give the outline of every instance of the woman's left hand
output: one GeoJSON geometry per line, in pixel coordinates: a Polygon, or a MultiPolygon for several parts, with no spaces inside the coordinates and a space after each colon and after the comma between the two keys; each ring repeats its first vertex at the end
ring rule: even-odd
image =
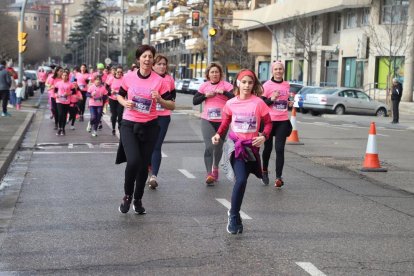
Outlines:
{"type": "Polygon", "coordinates": [[[252,145],[256,147],[260,147],[265,141],[266,140],[265,136],[256,136],[258,137],[254,137],[252,140],[252,145]]]}
{"type": "Polygon", "coordinates": [[[291,107],[293,106],[294,102],[292,101],[288,101],[288,106],[291,107]]]}
{"type": "Polygon", "coordinates": [[[158,91],[152,90],[151,93],[153,99],[156,99],[157,102],[159,102],[159,100],[161,97],[158,91]]]}

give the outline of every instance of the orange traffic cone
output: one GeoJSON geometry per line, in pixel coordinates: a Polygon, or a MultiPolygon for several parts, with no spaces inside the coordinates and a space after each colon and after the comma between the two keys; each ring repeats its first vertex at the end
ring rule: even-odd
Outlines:
{"type": "Polygon", "coordinates": [[[296,108],[294,107],[292,107],[292,112],[291,116],[290,121],[292,125],[292,130],[291,134],[287,139],[287,144],[292,145],[302,145],[305,143],[301,143],[299,140],[298,133],[296,125],[296,108]]]}
{"type": "Polygon", "coordinates": [[[374,122],[372,122],[370,126],[370,128],[367,145],[366,150],[365,158],[363,164],[363,168],[360,170],[367,172],[385,172],[388,170],[385,168],[381,168],[379,159],[378,154],[376,139],[376,127],[374,122]]]}

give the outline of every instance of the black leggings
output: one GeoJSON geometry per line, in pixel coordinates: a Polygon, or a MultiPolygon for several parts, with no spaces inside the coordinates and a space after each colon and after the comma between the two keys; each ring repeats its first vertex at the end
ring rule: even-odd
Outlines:
{"type": "Polygon", "coordinates": [[[71,106],[69,108],[69,122],[70,122],[73,127],[76,120],[76,116],[78,112],[78,108],[77,104],[71,104],[71,106]]]}
{"type": "Polygon", "coordinates": [[[0,99],[2,102],[2,112],[5,113],[7,112],[7,107],[9,98],[9,94],[10,94],[9,90],[0,90],[0,99]]]}
{"type": "Polygon", "coordinates": [[[292,126],[289,120],[284,121],[272,121],[272,125],[273,125],[271,133],[269,138],[264,144],[264,149],[262,154],[263,158],[263,170],[268,171],[269,160],[271,155],[271,153],[273,146],[273,136],[275,136],[276,165],[276,178],[281,178],[284,165],[284,151],[287,137],[291,134],[292,130],[292,126]]]}
{"type": "Polygon", "coordinates": [[[56,98],[51,97],[51,111],[54,117],[55,125],[56,126],[58,126],[58,121],[59,123],[58,116],[58,111],[57,107],[56,98]]]}
{"type": "Polygon", "coordinates": [[[116,100],[114,100],[110,98],[109,101],[110,109],[111,113],[111,117],[112,129],[115,130],[116,122],[118,122],[118,127],[120,127],[120,124],[122,120],[123,110],[124,112],[124,107],[116,100]]]}
{"type": "Polygon", "coordinates": [[[65,129],[67,116],[69,109],[69,104],[65,104],[57,103],[58,119],[58,125],[60,129],[65,129]]]}
{"type": "Polygon", "coordinates": [[[86,94],[88,92],[84,91],[81,91],[82,96],[82,100],[79,100],[78,104],[79,110],[79,114],[83,116],[85,110],[86,102],[87,99],[86,94]]]}
{"type": "Polygon", "coordinates": [[[124,120],[121,123],[120,139],[123,146],[126,157],[127,163],[125,170],[125,180],[124,187],[125,195],[134,195],[134,199],[142,199],[148,175],[148,167],[150,163],[152,154],[159,132],[159,127],[156,119],[146,123],[136,123],[124,120]]]}

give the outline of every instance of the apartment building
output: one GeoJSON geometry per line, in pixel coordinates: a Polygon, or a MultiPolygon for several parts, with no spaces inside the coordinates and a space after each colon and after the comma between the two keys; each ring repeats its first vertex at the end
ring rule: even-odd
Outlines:
{"type": "Polygon", "coordinates": [[[248,51],[256,56],[256,62],[255,67],[261,80],[269,79],[270,73],[270,63],[275,60],[284,60],[286,69],[285,79],[298,81],[314,85],[331,85],[361,88],[365,90],[375,87],[382,89],[386,87],[388,71],[387,56],[393,55],[393,70],[400,80],[404,82],[405,100],[412,101],[412,96],[414,72],[414,38],[414,0],[326,0],[322,1],[300,0],[272,0],[268,1],[258,0],[251,0],[250,10],[242,11],[235,11],[233,24],[242,30],[248,31],[248,51]]]}
{"type": "MultiPolygon", "coordinates": [[[[38,38],[42,40],[49,40],[49,35],[50,31],[49,24],[49,7],[40,5],[28,5],[25,12],[25,31],[29,33],[32,38],[34,37],[38,38]]],[[[20,21],[20,4],[16,4],[11,6],[9,10],[9,14],[15,17],[20,21]]]]}
{"type": "MultiPolygon", "coordinates": [[[[177,1],[172,0],[166,1],[164,0],[152,1],[146,0],[147,10],[146,15],[148,19],[148,4],[151,3],[150,10],[150,23],[151,31],[150,38],[151,44],[155,46],[158,53],[165,55],[169,60],[169,71],[177,78],[181,78],[204,77],[206,66],[207,68],[207,47],[208,29],[206,24],[208,16],[208,1],[199,0],[177,1]],[[192,24],[191,14],[192,10],[196,10],[200,11],[200,26],[194,27],[192,24]]],[[[241,2],[248,2],[246,1],[223,1],[213,1],[217,16],[222,10],[231,11],[226,15],[230,20],[233,10],[243,7],[246,8],[247,4],[243,6],[241,2]]],[[[224,70],[228,77],[235,74],[240,68],[239,64],[230,61],[229,63],[223,64],[224,70]]],[[[231,27],[227,24],[222,26],[222,29],[231,27]]],[[[146,34],[148,37],[148,26],[146,26],[146,34]]],[[[219,47],[223,45],[217,45],[214,47],[219,47]]]]}

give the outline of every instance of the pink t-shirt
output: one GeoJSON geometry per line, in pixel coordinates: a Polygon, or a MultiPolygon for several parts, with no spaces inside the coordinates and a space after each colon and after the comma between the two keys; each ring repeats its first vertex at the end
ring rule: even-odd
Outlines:
{"type": "MultiPolygon", "coordinates": [[[[228,99],[227,97],[221,94],[216,94],[214,97],[208,98],[205,101],[202,115],[200,116],[204,119],[214,122],[221,122],[222,118],[222,110],[228,99]]],[[[204,94],[208,92],[213,92],[218,90],[222,90],[223,92],[227,92],[232,91],[233,85],[225,81],[221,81],[216,84],[212,84],[212,83],[208,81],[201,84],[201,85],[198,91],[199,93],[204,94]]]]}
{"type": "Polygon", "coordinates": [[[91,93],[91,96],[89,98],[89,106],[103,106],[103,96],[108,94],[108,92],[104,86],[103,85],[97,86],[94,84],[88,88],[88,92],[91,93]],[[92,95],[93,92],[96,95],[92,95]]]}
{"type": "Polygon", "coordinates": [[[147,122],[155,119],[158,117],[156,109],[156,100],[152,98],[151,91],[153,90],[157,91],[161,94],[163,90],[162,78],[154,72],[151,72],[148,78],[144,79],[137,76],[137,71],[133,71],[124,75],[122,84],[122,88],[127,92],[128,100],[134,101],[135,105],[134,109],[130,109],[124,108],[123,119],[135,122],[147,122]]]}
{"type": "Polygon", "coordinates": [[[242,100],[237,96],[227,101],[223,109],[223,113],[232,117],[231,124],[231,129],[236,135],[239,139],[244,140],[249,140],[253,138],[258,136],[260,126],[261,118],[269,113],[269,108],[264,101],[260,98],[254,95],[252,95],[249,99],[242,100]]]}
{"type": "Polygon", "coordinates": [[[105,84],[108,84],[108,86],[114,77],[112,74],[108,74],[107,78],[106,79],[105,84]]]}
{"type": "Polygon", "coordinates": [[[113,77],[109,79],[109,76],[107,82],[107,83],[110,87],[111,91],[111,96],[108,96],[113,100],[117,100],[117,96],[121,86],[122,85],[123,77],[119,78],[117,78],[113,77]]]}
{"type": "Polygon", "coordinates": [[[72,93],[72,89],[74,89],[75,88],[73,83],[69,82],[70,81],[65,82],[61,80],[55,84],[55,88],[59,89],[58,90],[56,94],[56,102],[62,104],[70,104],[70,97],[72,93]]]}
{"type": "Polygon", "coordinates": [[[48,76],[46,72],[38,72],[37,75],[38,81],[41,82],[46,82],[47,76],[48,76]]]}
{"type": "Polygon", "coordinates": [[[46,81],[46,84],[53,87],[50,89],[48,89],[48,95],[52,98],[56,98],[55,91],[56,84],[62,80],[60,78],[56,79],[53,78],[53,74],[52,74],[50,75],[49,75],[46,81]]]}
{"type": "Polygon", "coordinates": [[[76,90],[76,94],[70,96],[70,101],[71,105],[73,102],[73,104],[78,102],[81,98],[82,100],[82,95],[80,91],[78,90],[76,90]]]}
{"type": "Polygon", "coordinates": [[[290,85],[286,80],[281,83],[277,83],[271,80],[269,80],[263,84],[264,92],[263,96],[270,99],[274,91],[279,91],[280,95],[270,107],[269,105],[271,120],[274,121],[284,121],[289,119],[288,112],[288,102],[290,85]]]}
{"type": "Polygon", "coordinates": [[[83,73],[79,72],[74,76],[76,77],[78,86],[81,91],[87,91],[87,81],[89,78],[89,73],[83,73]]]}
{"type": "MultiPolygon", "coordinates": [[[[167,92],[169,92],[175,90],[175,82],[172,76],[171,76],[167,74],[163,78],[162,76],[164,92],[163,90],[160,94],[161,95],[162,95],[167,92]]],[[[171,110],[166,109],[161,106],[161,104],[157,103],[156,104],[156,108],[158,116],[170,116],[171,114],[171,110]]]]}

